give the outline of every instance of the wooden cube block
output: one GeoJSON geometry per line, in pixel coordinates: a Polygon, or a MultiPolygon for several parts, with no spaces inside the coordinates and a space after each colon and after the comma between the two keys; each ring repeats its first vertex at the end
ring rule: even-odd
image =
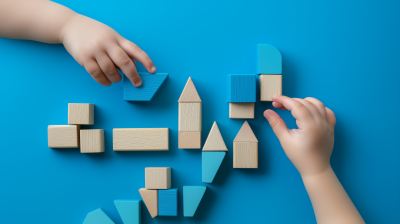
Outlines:
{"type": "Polygon", "coordinates": [[[258,47],[258,74],[282,74],[282,59],[281,54],[278,49],[271,45],[267,44],[259,44],[258,47]]]}
{"type": "Polygon", "coordinates": [[[179,118],[178,122],[179,126],[178,127],[179,131],[201,131],[201,125],[202,127],[201,120],[202,114],[201,112],[202,108],[202,104],[200,103],[179,103],[179,118]]]}
{"type": "Polygon", "coordinates": [[[80,126],[78,125],[49,125],[48,128],[48,147],[51,148],[78,148],[79,146],[79,132],[80,126]]]}
{"type": "Polygon", "coordinates": [[[94,104],[78,103],[69,103],[68,106],[68,124],[76,124],[89,125],[93,125],[94,123],[94,104]]]}
{"type": "Polygon", "coordinates": [[[167,189],[171,188],[171,168],[169,167],[149,167],[145,168],[145,188],[148,189],[167,189]]]}
{"type": "Polygon", "coordinates": [[[229,103],[229,118],[234,119],[254,119],[254,107],[255,109],[254,103],[229,103]]]}
{"type": "Polygon", "coordinates": [[[234,142],[233,145],[233,168],[258,168],[258,143],[256,142],[234,142]]]}
{"type": "Polygon", "coordinates": [[[90,129],[82,130],[81,128],[80,133],[80,147],[81,153],[99,153],[104,152],[104,130],[102,129],[90,129]]]}
{"type": "Polygon", "coordinates": [[[116,151],[169,151],[169,128],[123,128],[119,129],[115,128],[117,129],[113,129],[113,150],[116,151]]]}
{"type": "Polygon", "coordinates": [[[260,101],[272,101],[272,96],[275,95],[282,95],[282,75],[260,75],[260,101]]]}
{"type": "Polygon", "coordinates": [[[256,102],[256,76],[252,74],[232,74],[228,75],[228,102],[247,103],[252,103],[256,102]]]}
{"type": "Polygon", "coordinates": [[[200,149],[201,147],[201,132],[199,131],[195,132],[191,132],[179,131],[178,142],[178,148],[181,149],[200,149]]]}

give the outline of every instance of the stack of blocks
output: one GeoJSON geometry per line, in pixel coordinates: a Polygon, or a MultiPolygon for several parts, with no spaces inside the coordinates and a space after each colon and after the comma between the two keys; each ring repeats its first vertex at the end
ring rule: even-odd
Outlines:
{"type": "Polygon", "coordinates": [[[233,168],[258,168],[258,141],[247,121],[245,121],[239,132],[233,142],[233,168]]]}
{"type": "Polygon", "coordinates": [[[282,58],[280,53],[274,46],[266,44],[258,44],[258,73],[260,76],[260,101],[272,101],[272,95],[282,95],[282,58]]]}
{"type": "Polygon", "coordinates": [[[256,101],[256,76],[251,74],[229,74],[228,77],[228,91],[229,113],[229,118],[238,119],[238,118],[249,119],[254,119],[254,104],[256,101]]]}

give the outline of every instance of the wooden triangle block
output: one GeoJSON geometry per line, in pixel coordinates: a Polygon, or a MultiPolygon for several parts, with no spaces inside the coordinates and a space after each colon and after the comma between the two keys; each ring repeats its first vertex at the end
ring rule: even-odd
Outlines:
{"type": "Polygon", "coordinates": [[[207,187],[205,186],[183,186],[183,195],[184,213],[184,217],[193,217],[200,203],[205,192],[207,187]]]}
{"type": "Polygon", "coordinates": [[[205,144],[202,151],[228,151],[228,150],[220,132],[216,122],[214,121],[213,125],[210,132],[208,136],[205,144]]]}
{"type": "Polygon", "coordinates": [[[179,103],[198,102],[202,102],[197,91],[191,78],[189,76],[189,78],[186,84],[178,101],[179,103]]]}
{"type": "Polygon", "coordinates": [[[96,210],[89,213],[88,214],[85,219],[83,223],[84,224],[114,224],[114,223],[100,208],[96,210]]]}
{"type": "Polygon", "coordinates": [[[115,200],[114,203],[122,220],[124,224],[140,224],[141,222],[141,200],[115,200]]]}
{"type": "Polygon", "coordinates": [[[212,183],[213,180],[226,154],[226,152],[202,152],[202,182],[205,183],[212,183]]]}
{"type": "Polygon", "coordinates": [[[247,121],[245,121],[243,125],[237,135],[235,139],[234,138],[234,142],[258,142],[258,141],[252,130],[247,121]]]}
{"type": "Polygon", "coordinates": [[[149,212],[152,217],[153,218],[157,216],[158,216],[158,190],[150,190],[143,188],[142,188],[138,190],[149,212]]]}

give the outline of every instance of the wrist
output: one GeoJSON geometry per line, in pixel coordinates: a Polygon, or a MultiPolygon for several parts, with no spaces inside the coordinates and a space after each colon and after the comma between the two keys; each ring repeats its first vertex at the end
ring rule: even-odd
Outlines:
{"type": "Polygon", "coordinates": [[[60,43],[64,44],[64,40],[66,35],[71,28],[73,27],[76,20],[79,20],[82,15],[81,15],[77,13],[73,12],[66,20],[64,24],[60,30],[58,37],[60,43]]]}
{"type": "Polygon", "coordinates": [[[316,181],[324,179],[328,176],[330,176],[333,174],[335,175],[333,170],[330,164],[327,167],[318,172],[313,173],[309,174],[311,173],[304,174],[300,173],[300,174],[302,178],[303,182],[310,181],[316,181]]]}

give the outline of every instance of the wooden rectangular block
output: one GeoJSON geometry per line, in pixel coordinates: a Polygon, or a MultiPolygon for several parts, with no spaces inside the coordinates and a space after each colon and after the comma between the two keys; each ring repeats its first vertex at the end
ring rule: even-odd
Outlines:
{"type": "Polygon", "coordinates": [[[266,75],[262,74],[261,76],[260,74],[260,101],[272,101],[272,96],[275,95],[282,95],[282,75],[266,75]]]}
{"type": "Polygon", "coordinates": [[[258,142],[234,142],[233,145],[233,168],[258,168],[258,142]]]}
{"type": "Polygon", "coordinates": [[[49,125],[48,128],[48,147],[51,148],[78,148],[79,146],[79,132],[80,126],[78,125],[49,125]]]}
{"type": "Polygon", "coordinates": [[[229,118],[234,119],[254,119],[254,114],[255,104],[253,103],[229,103],[229,118]]]}
{"type": "Polygon", "coordinates": [[[148,189],[170,189],[171,187],[171,168],[169,167],[146,167],[145,170],[145,188],[148,189]]]}
{"type": "Polygon", "coordinates": [[[69,103],[68,106],[68,124],[76,124],[89,125],[93,125],[94,123],[94,104],[78,103],[69,103]]]}
{"type": "Polygon", "coordinates": [[[80,147],[81,153],[99,153],[104,152],[105,148],[104,143],[104,130],[102,129],[90,129],[82,130],[81,128],[80,133],[80,147]]]}
{"type": "Polygon", "coordinates": [[[256,76],[253,74],[232,74],[228,75],[228,102],[238,102],[242,103],[247,102],[247,103],[256,102],[256,76]]]}
{"type": "Polygon", "coordinates": [[[158,190],[158,208],[159,216],[177,216],[178,212],[178,188],[171,188],[173,189],[163,190],[158,190]]]}
{"type": "Polygon", "coordinates": [[[200,103],[179,103],[179,123],[178,127],[179,131],[201,131],[201,122],[202,112],[201,114],[202,104],[200,103]]]}
{"type": "Polygon", "coordinates": [[[201,133],[200,131],[194,132],[179,131],[178,142],[178,148],[181,149],[200,149],[201,147],[201,133]]]}
{"type": "Polygon", "coordinates": [[[115,128],[113,131],[113,150],[116,151],[169,151],[169,128],[123,128],[119,129],[115,128]]]}

